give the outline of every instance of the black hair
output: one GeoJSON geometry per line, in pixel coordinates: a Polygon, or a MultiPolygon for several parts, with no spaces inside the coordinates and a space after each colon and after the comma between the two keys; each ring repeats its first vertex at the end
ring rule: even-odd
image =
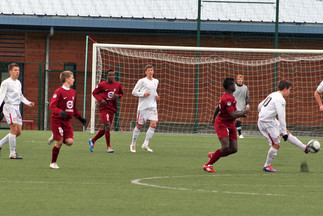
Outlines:
{"type": "Polygon", "coordinates": [[[234,84],[234,79],[232,78],[226,78],[223,82],[223,86],[225,90],[229,89],[230,86],[234,84]]]}
{"type": "Polygon", "coordinates": [[[283,90],[286,88],[288,89],[289,88],[292,86],[292,83],[288,81],[283,79],[284,80],[280,80],[278,84],[278,90],[282,91],[283,90]]]}

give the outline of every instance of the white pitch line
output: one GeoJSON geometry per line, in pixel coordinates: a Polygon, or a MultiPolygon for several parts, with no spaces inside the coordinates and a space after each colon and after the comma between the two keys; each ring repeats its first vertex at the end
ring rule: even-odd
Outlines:
{"type": "MultiPolygon", "coordinates": [[[[180,178],[195,177],[206,176],[204,175],[188,175],[186,176],[159,176],[151,177],[136,179],[132,180],[131,183],[138,185],[163,189],[175,190],[188,191],[195,191],[202,192],[217,193],[230,194],[241,195],[262,196],[266,196],[287,197],[293,197],[308,198],[312,198],[316,196],[304,196],[306,195],[298,196],[294,196],[283,194],[264,193],[246,192],[228,191],[208,190],[198,189],[182,188],[167,186],[158,185],[154,184],[144,183],[141,181],[148,180],[171,178],[180,178]]],[[[229,174],[224,174],[226,175],[208,175],[211,177],[223,177],[234,176],[229,174]]],[[[265,185],[259,185],[259,187],[263,187],[265,185]]],[[[315,187],[322,187],[320,186],[312,186],[315,187]]],[[[310,187],[308,186],[301,186],[303,187],[310,187]]],[[[294,186],[296,187],[300,187],[300,186],[294,186]]],[[[246,174],[241,174],[244,175],[248,175],[246,174]]],[[[238,185],[240,184],[236,184],[234,185],[238,185]]],[[[266,174],[261,174],[264,175],[266,174]]],[[[229,184],[224,184],[227,185],[229,184]]],[[[321,198],[323,197],[318,197],[321,198]]]]}
{"type": "Polygon", "coordinates": [[[87,182],[76,182],[78,183],[74,182],[54,182],[38,181],[16,181],[4,180],[0,180],[0,183],[7,183],[24,184],[73,184],[90,185],[106,185],[109,183],[103,183],[87,182]]]}

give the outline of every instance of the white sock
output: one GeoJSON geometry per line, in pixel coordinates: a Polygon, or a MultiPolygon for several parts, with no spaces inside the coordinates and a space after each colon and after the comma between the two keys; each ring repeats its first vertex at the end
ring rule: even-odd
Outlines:
{"type": "Polygon", "coordinates": [[[140,133],[140,131],[136,126],[133,131],[132,141],[132,145],[135,146],[136,145],[136,141],[140,133]]]}
{"type": "Polygon", "coordinates": [[[296,137],[291,134],[289,135],[287,140],[292,144],[298,147],[304,151],[306,147],[306,145],[305,145],[296,137]]]}
{"type": "Polygon", "coordinates": [[[272,147],[271,147],[268,152],[267,155],[267,157],[264,167],[266,167],[270,165],[271,165],[272,162],[276,156],[277,155],[278,149],[276,149],[272,147]]]}
{"type": "Polygon", "coordinates": [[[144,143],[144,145],[148,145],[150,140],[154,134],[155,128],[149,127],[149,128],[146,133],[146,137],[144,143]]]}
{"type": "Polygon", "coordinates": [[[8,137],[9,137],[9,142],[10,154],[11,156],[15,155],[16,151],[15,152],[16,146],[16,135],[10,133],[8,137]]]}
{"type": "Polygon", "coordinates": [[[0,140],[0,149],[5,143],[9,142],[9,134],[11,133],[8,134],[3,138],[0,140]]]}

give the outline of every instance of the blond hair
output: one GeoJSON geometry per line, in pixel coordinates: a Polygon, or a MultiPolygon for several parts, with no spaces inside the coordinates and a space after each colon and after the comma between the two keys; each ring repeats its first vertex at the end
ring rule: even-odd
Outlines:
{"type": "Polygon", "coordinates": [[[73,72],[69,71],[64,71],[60,73],[60,79],[62,83],[65,83],[66,78],[70,78],[73,74],[73,72]]]}
{"type": "Polygon", "coordinates": [[[236,77],[236,79],[240,78],[244,79],[244,76],[242,74],[238,74],[236,77]]]}

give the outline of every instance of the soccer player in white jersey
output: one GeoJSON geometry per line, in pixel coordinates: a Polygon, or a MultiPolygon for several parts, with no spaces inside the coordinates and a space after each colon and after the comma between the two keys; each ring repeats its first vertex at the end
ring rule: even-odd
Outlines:
{"type": "Polygon", "coordinates": [[[292,83],[286,80],[281,80],[278,85],[278,91],[272,93],[265,98],[258,106],[259,115],[258,116],[258,127],[263,136],[267,138],[270,148],[267,154],[267,157],[264,165],[263,170],[269,172],[276,172],[276,170],[271,167],[272,162],[276,156],[279,148],[280,148],[280,136],[283,136],[284,141],[288,141],[301,149],[306,153],[308,153],[307,145],[305,145],[288,131],[286,127],[286,102],[284,98],[290,94],[292,83]],[[278,116],[278,120],[277,120],[276,116],[278,116]]]}
{"type": "Polygon", "coordinates": [[[322,111],[323,111],[323,105],[320,94],[321,93],[323,92],[323,80],[317,88],[315,92],[314,91],[314,96],[319,106],[319,110],[322,111]]]}
{"type": "Polygon", "coordinates": [[[30,102],[23,96],[21,88],[22,88],[21,83],[18,79],[20,71],[19,65],[15,63],[11,63],[8,67],[8,72],[9,70],[10,77],[6,79],[1,83],[0,92],[0,106],[4,101],[3,113],[6,120],[10,128],[10,132],[5,137],[0,140],[0,152],[2,147],[5,143],[9,142],[10,153],[9,158],[12,159],[21,159],[23,158],[16,153],[16,138],[21,134],[22,126],[22,119],[21,114],[19,108],[21,102],[31,107],[34,107],[34,102],[30,102]]]}
{"type": "MultiPolygon", "coordinates": [[[[235,80],[236,84],[235,85],[236,89],[233,93],[233,95],[238,103],[236,105],[237,111],[244,111],[247,105],[250,109],[249,100],[249,90],[247,86],[243,83],[244,79],[243,75],[239,74],[240,75],[237,75],[235,80]]],[[[240,139],[243,139],[244,137],[242,133],[242,120],[241,118],[237,118],[235,122],[235,126],[236,128],[240,139]]]]}
{"type": "Polygon", "coordinates": [[[147,65],[145,68],[146,77],[139,80],[136,84],[132,92],[133,95],[139,97],[137,112],[137,122],[136,126],[133,131],[132,142],[130,146],[130,151],[134,153],[136,152],[136,141],[139,135],[140,130],[146,121],[150,119],[150,126],[146,133],[145,141],[142,146],[143,149],[149,152],[154,152],[149,146],[149,142],[153,135],[158,121],[157,101],[159,100],[159,96],[157,92],[159,81],[153,77],[154,71],[154,67],[151,65],[147,65]]]}

